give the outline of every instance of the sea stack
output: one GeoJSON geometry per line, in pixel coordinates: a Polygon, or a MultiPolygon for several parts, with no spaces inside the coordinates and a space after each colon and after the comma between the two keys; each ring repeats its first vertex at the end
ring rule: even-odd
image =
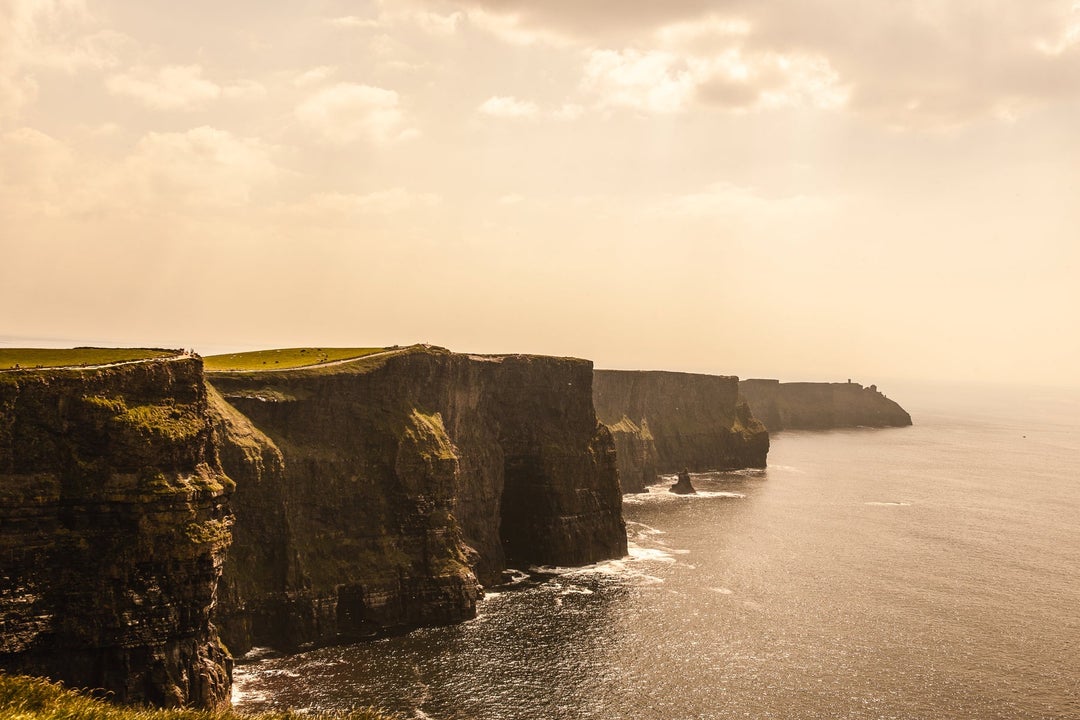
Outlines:
{"type": "Polygon", "coordinates": [[[669,488],[670,492],[682,495],[692,494],[696,494],[696,490],[692,484],[688,469],[684,469],[679,473],[677,482],[669,488]]]}

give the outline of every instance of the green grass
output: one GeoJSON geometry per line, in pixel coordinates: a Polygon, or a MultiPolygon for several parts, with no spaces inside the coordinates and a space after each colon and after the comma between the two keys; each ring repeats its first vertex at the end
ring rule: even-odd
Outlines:
{"type": "Polygon", "coordinates": [[[0,348],[0,369],[27,368],[41,368],[93,365],[105,364],[135,360],[172,357],[180,351],[133,348],[85,348],[63,349],[23,348],[0,348]]]}
{"type": "Polygon", "coordinates": [[[393,716],[369,709],[356,710],[339,714],[276,712],[252,714],[242,714],[231,711],[164,710],[112,705],[38,678],[0,674],[0,718],[7,720],[393,720],[393,716]]]}
{"type": "Polygon", "coordinates": [[[279,370],[315,366],[329,362],[359,358],[383,351],[387,348],[293,348],[266,350],[232,354],[209,356],[204,358],[204,369],[209,372],[238,371],[279,370]]]}

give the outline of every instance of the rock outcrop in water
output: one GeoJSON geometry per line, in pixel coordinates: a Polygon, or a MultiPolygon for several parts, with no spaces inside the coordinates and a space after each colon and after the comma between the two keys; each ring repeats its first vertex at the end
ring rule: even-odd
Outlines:
{"type": "Polygon", "coordinates": [[[226,502],[233,486],[218,464],[211,406],[198,358],[177,358],[84,370],[38,370],[0,373],[0,667],[7,671],[45,675],[73,686],[103,688],[117,701],[172,706],[193,704],[211,708],[228,702],[231,664],[209,619],[233,521],[226,502]]]}
{"type": "Polygon", "coordinates": [[[474,616],[480,582],[495,582],[506,565],[577,565],[624,555],[626,543],[612,436],[596,419],[591,400],[592,366],[588,361],[534,356],[465,356],[434,348],[420,347],[329,367],[273,372],[211,374],[211,382],[253,425],[240,427],[236,452],[222,452],[224,467],[237,480],[235,549],[223,575],[220,623],[230,648],[238,653],[255,643],[287,648],[368,636],[389,630],[456,621],[474,616]]]}
{"type": "Polygon", "coordinates": [[[593,380],[593,395],[597,416],[611,429],[619,448],[619,470],[624,492],[639,492],[655,479],[656,473],[674,473],[685,468],[698,472],[716,470],[765,467],[769,445],[768,432],[739,397],[738,379],[734,377],[659,371],[631,371],[595,370],[593,380]]]}
{"type": "Polygon", "coordinates": [[[825,429],[849,427],[900,427],[912,425],[911,417],[902,407],[879,392],[876,386],[864,387],[857,383],[821,383],[801,382],[783,383],[769,379],[750,379],[739,382],[739,391],[749,404],[754,414],[772,432],[788,429],[825,429]]]}
{"type": "Polygon", "coordinates": [[[696,494],[697,491],[694,487],[688,470],[685,469],[679,473],[676,483],[669,488],[669,491],[676,494],[696,494]]]}

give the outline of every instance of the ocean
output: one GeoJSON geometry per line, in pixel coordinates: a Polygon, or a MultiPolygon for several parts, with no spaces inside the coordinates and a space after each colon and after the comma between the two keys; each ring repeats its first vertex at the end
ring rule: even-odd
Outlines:
{"type": "Polygon", "coordinates": [[[1080,718],[1080,393],[1039,388],[911,388],[894,396],[914,416],[913,428],[774,433],[767,470],[693,475],[698,496],[674,496],[662,484],[624,501],[631,551],[629,557],[579,569],[537,568],[489,594],[474,621],[370,642],[282,656],[256,650],[235,669],[234,707],[248,711],[286,708],[333,710],[373,705],[419,719],[661,718],[668,720],[727,718],[976,719],[1080,718]]]}

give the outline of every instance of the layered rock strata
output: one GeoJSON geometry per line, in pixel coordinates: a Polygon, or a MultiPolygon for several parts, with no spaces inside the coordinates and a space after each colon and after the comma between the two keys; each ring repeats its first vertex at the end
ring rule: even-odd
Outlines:
{"type": "Polygon", "coordinates": [[[628,451],[619,455],[619,473],[626,492],[638,491],[655,480],[656,473],[675,473],[685,468],[695,472],[743,468],[765,468],[769,444],[768,433],[739,396],[738,379],[734,377],[659,371],[633,371],[595,370],[593,378],[593,397],[597,415],[628,451]]]}
{"type": "Polygon", "coordinates": [[[821,383],[801,382],[783,383],[769,379],[750,379],[739,382],[739,390],[757,416],[771,432],[792,429],[827,429],[849,427],[900,427],[912,425],[911,417],[901,406],[878,391],[876,386],[864,387],[857,383],[821,383]]]}
{"type": "Polygon", "coordinates": [[[508,565],[577,565],[626,554],[626,542],[612,436],[596,419],[591,397],[592,367],[588,361],[532,356],[468,356],[423,346],[327,367],[255,373],[213,373],[209,380],[251,424],[235,421],[234,451],[222,452],[222,462],[239,487],[234,499],[237,518],[233,553],[222,580],[222,603],[218,614],[231,650],[241,652],[254,643],[290,648],[306,643],[334,642],[420,625],[452,622],[474,616],[481,583],[494,582],[508,565]]]}
{"type": "Polygon", "coordinates": [[[198,357],[179,357],[89,369],[24,370],[0,372],[0,667],[7,671],[44,675],[76,687],[101,688],[119,702],[213,707],[227,703],[231,664],[209,619],[233,521],[226,502],[233,485],[218,463],[211,407],[198,357]]]}

